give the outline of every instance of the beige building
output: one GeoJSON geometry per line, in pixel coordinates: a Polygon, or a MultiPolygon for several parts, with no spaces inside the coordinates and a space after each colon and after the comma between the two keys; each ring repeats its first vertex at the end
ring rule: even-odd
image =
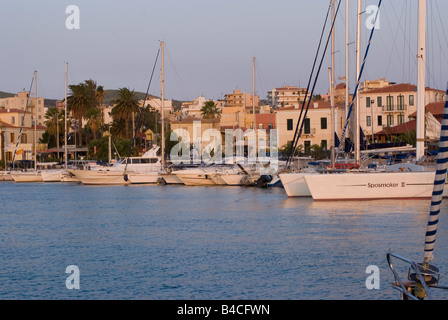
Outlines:
{"type": "MultiPolygon", "coordinates": [[[[360,93],[360,125],[363,130],[366,137],[370,137],[374,134],[383,130],[384,128],[397,126],[410,121],[410,116],[417,111],[417,86],[409,84],[391,84],[375,89],[365,90],[360,93]]],[[[445,92],[443,91],[430,88],[426,88],[425,99],[425,103],[427,104],[445,101],[445,92]]]]}
{"type": "MultiPolygon", "coordinates": [[[[330,150],[331,141],[335,138],[331,131],[331,105],[326,101],[316,101],[311,103],[305,120],[301,137],[298,145],[302,145],[302,150],[308,150],[313,145],[318,145],[330,150]]],[[[296,128],[300,116],[301,108],[290,107],[277,110],[276,115],[278,135],[278,144],[280,148],[293,141],[296,128]]],[[[335,121],[335,130],[339,138],[342,133],[345,116],[345,105],[338,105],[334,107],[335,121]]]]}
{"type": "MultiPolygon", "coordinates": [[[[141,100],[140,103],[141,106],[146,107],[149,105],[152,108],[159,111],[159,113],[162,109],[162,102],[160,98],[149,97],[145,99],[147,100],[145,101],[141,100]]],[[[173,112],[173,100],[164,100],[164,104],[163,109],[165,111],[165,115],[170,114],[173,112]]]]}
{"type": "Polygon", "coordinates": [[[268,92],[268,101],[271,106],[275,108],[283,108],[296,107],[300,105],[304,101],[306,94],[306,89],[295,87],[297,86],[284,86],[286,87],[276,88],[268,92]]]}
{"type": "MultiPolygon", "coordinates": [[[[32,118],[33,114],[29,112],[24,113],[24,110],[14,109],[0,109],[0,133],[1,137],[0,142],[0,148],[1,152],[0,156],[0,160],[6,159],[7,163],[10,163],[13,159],[14,155],[14,151],[16,151],[15,160],[32,160],[34,156],[34,127],[32,118]],[[20,134],[20,139],[16,149],[17,141],[19,138],[20,134]],[[23,120],[23,128],[22,125],[22,118],[23,120]]],[[[46,129],[46,127],[42,125],[36,125],[36,131],[37,141],[42,138],[42,136],[46,129]]],[[[40,151],[46,148],[46,144],[37,144],[37,151],[40,151]]]]}
{"type": "Polygon", "coordinates": [[[4,98],[0,99],[0,109],[13,109],[25,111],[27,106],[27,111],[34,117],[37,107],[37,124],[43,125],[45,121],[45,117],[44,98],[29,97],[29,92],[23,91],[24,92],[19,92],[16,96],[12,97],[4,98]],[[27,99],[28,101],[28,108],[27,105],[27,99]]]}

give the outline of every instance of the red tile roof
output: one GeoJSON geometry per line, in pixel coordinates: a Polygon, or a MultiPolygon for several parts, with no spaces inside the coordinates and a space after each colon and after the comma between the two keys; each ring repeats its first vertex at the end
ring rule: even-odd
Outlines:
{"type": "MultiPolygon", "coordinates": [[[[425,110],[426,112],[430,112],[433,116],[443,115],[444,111],[445,102],[434,102],[436,103],[431,103],[427,105],[426,104],[425,110]]],[[[416,112],[414,112],[414,113],[409,116],[411,117],[416,117],[416,112]]]]}

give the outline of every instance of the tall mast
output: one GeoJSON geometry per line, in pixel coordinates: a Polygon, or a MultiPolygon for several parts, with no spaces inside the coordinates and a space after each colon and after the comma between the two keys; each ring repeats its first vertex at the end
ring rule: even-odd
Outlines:
{"type": "Polygon", "coordinates": [[[416,147],[416,161],[420,161],[424,155],[425,120],[425,78],[426,42],[426,0],[419,0],[418,13],[418,51],[417,55],[418,61],[418,78],[417,95],[418,99],[417,110],[417,119],[416,136],[417,140],[416,147]]]}
{"type": "Polygon", "coordinates": [[[68,64],[66,61],[65,74],[65,125],[64,144],[64,153],[65,165],[65,169],[67,169],[68,158],[67,139],[67,78],[68,68],[68,64]]]}
{"type": "MultiPolygon", "coordinates": [[[[335,61],[334,57],[335,53],[335,30],[333,26],[332,34],[331,44],[332,48],[331,59],[330,84],[330,89],[331,111],[331,135],[330,139],[331,145],[330,143],[331,155],[331,167],[334,168],[335,158],[335,113],[334,115],[335,100],[334,94],[335,73],[334,69],[335,65],[335,61]]],[[[331,1],[332,11],[332,17],[333,25],[335,25],[334,21],[335,17],[335,1],[333,0],[331,1]]]]}
{"type": "Polygon", "coordinates": [[[356,118],[354,131],[355,131],[355,162],[360,165],[360,103],[359,86],[361,79],[359,78],[361,65],[361,26],[362,4],[362,0],[358,0],[358,10],[357,33],[357,68],[356,72],[358,84],[358,88],[356,94],[356,110],[355,114],[356,118]]]}
{"type": "Polygon", "coordinates": [[[36,172],[37,170],[37,118],[38,120],[37,111],[37,106],[38,102],[37,95],[37,71],[34,71],[35,85],[35,105],[34,103],[35,111],[34,130],[34,159],[34,168],[36,172]]]}
{"type": "Polygon", "coordinates": [[[253,117],[253,125],[254,135],[256,150],[257,150],[258,148],[257,129],[256,121],[255,102],[255,63],[256,59],[257,58],[253,57],[253,95],[252,99],[253,117]]]}
{"type": "Polygon", "coordinates": [[[345,32],[346,42],[346,48],[345,57],[346,61],[345,80],[346,87],[345,88],[345,116],[347,117],[349,110],[350,103],[349,82],[349,0],[346,0],[346,28],[345,32]]]}
{"type": "Polygon", "coordinates": [[[162,41],[161,44],[162,63],[161,74],[161,122],[162,128],[161,132],[162,138],[161,136],[162,144],[162,170],[166,169],[165,168],[165,133],[164,112],[164,41],[162,41]]]}

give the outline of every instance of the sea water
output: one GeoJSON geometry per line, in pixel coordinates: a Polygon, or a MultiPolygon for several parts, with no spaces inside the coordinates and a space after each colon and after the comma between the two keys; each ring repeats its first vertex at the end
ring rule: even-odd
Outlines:
{"type": "MultiPolygon", "coordinates": [[[[289,199],[282,188],[263,189],[239,187],[194,187],[165,185],[119,186],[86,186],[74,183],[45,183],[23,184],[3,181],[0,185],[0,299],[77,299],[228,300],[383,300],[400,299],[399,293],[391,285],[393,277],[386,260],[388,250],[418,262],[423,259],[424,240],[430,201],[314,202],[311,198],[289,199]],[[377,278],[372,282],[373,270],[377,270],[377,278]]],[[[433,263],[443,272],[448,270],[448,206],[444,201],[433,263]]],[[[435,290],[435,298],[448,298],[445,290],[435,290]]]]}

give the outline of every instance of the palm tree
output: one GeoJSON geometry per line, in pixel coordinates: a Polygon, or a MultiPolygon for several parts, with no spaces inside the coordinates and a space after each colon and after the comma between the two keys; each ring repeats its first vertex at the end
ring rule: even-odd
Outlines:
{"type": "MultiPolygon", "coordinates": [[[[91,110],[97,110],[101,111],[100,107],[103,97],[104,90],[102,86],[97,86],[96,82],[90,79],[85,81],[84,83],[80,83],[77,85],[70,85],[69,87],[71,94],[67,99],[67,103],[68,107],[74,118],[78,120],[78,123],[82,124],[83,119],[88,119],[88,114],[92,114],[96,112],[91,110]]],[[[82,126],[81,124],[78,132],[79,136],[79,144],[82,145],[82,126]]],[[[97,117],[100,122],[99,128],[102,122],[102,117],[97,117]]]]}
{"type": "Polygon", "coordinates": [[[64,125],[64,117],[61,111],[59,110],[55,107],[52,108],[48,109],[48,110],[45,115],[45,119],[46,119],[44,123],[47,128],[47,130],[50,134],[54,136],[56,142],[58,143],[59,141],[59,136],[57,136],[65,130],[64,125]]]}
{"type": "Polygon", "coordinates": [[[129,122],[133,113],[134,112],[138,112],[140,108],[137,97],[135,91],[128,88],[120,88],[118,93],[118,97],[114,101],[114,106],[111,113],[112,117],[116,120],[125,120],[125,134],[126,138],[129,138],[129,122]]]}
{"type": "Polygon", "coordinates": [[[213,119],[217,116],[218,117],[220,116],[219,111],[215,102],[211,100],[210,100],[206,102],[205,102],[203,106],[200,111],[204,119],[213,119]]]}

